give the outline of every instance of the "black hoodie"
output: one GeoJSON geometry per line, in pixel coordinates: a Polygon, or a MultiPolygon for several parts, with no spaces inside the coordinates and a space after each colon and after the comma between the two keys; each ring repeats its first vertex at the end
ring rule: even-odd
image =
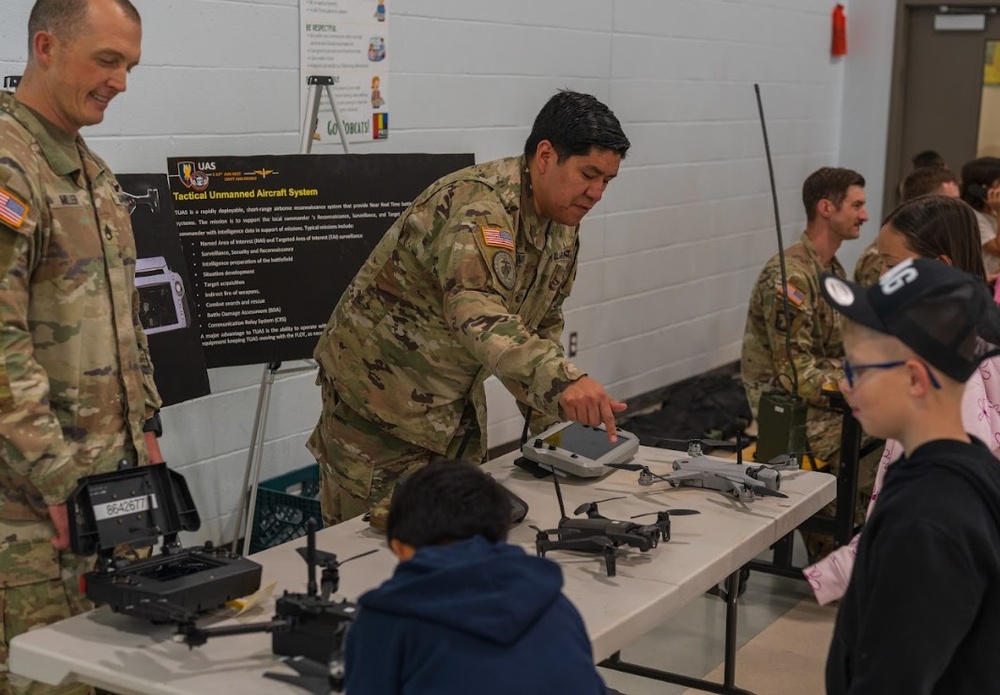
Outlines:
{"type": "Polygon", "coordinates": [[[850,584],[840,606],[826,669],[827,694],[982,695],[1000,693],[1000,671],[996,661],[1000,652],[1000,462],[977,440],[970,444],[952,440],[936,440],[923,445],[889,468],[878,501],[862,535],[850,584]]]}
{"type": "Polygon", "coordinates": [[[549,560],[528,556],[521,548],[503,543],[491,544],[479,536],[458,543],[420,548],[412,559],[399,564],[392,578],[360,598],[360,613],[348,633],[346,651],[346,695],[557,695],[603,695],[606,689],[594,665],[590,643],[580,615],[562,593],[561,568],[549,560]]]}

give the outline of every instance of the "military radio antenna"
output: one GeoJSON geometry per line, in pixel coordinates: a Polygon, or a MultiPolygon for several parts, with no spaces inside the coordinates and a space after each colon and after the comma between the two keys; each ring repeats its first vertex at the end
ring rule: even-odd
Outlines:
{"type": "Polygon", "coordinates": [[[787,274],[785,261],[778,200],[776,190],[773,164],[770,149],[759,84],[755,83],[754,87],[762,131],[770,183],[777,234],[778,253],[782,292],[782,306],[785,322],[785,350],[792,376],[792,395],[798,397],[798,379],[797,370],[792,356],[790,330],[791,324],[790,317],[787,274]]]}

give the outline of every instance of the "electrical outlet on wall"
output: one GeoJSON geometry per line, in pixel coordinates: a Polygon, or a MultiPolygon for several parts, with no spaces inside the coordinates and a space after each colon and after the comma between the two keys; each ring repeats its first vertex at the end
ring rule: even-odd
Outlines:
{"type": "Polygon", "coordinates": [[[568,344],[568,356],[572,357],[576,356],[578,348],[578,336],[576,331],[569,333],[568,344]]]}

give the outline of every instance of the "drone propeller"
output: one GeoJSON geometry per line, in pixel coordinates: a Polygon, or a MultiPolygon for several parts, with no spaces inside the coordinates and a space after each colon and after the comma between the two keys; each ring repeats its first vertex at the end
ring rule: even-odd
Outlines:
{"type": "Polygon", "coordinates": [[[671,516],[680,516],[700,514],[700,511],[692,509],[667,509],[653,512],[649,512],[631,516],[630,518],[633,519],[665,513],[671,516]]]}
{"type": "Polygon", "coordinates": [[[574,515],[579,515],[584,513],[588,513],[592,510],[596,510],[596,506],[601,503],[627,498],[624,496],[615,496],[617,497],[608,498],[596,501],[584,503],[577,507],[574,511],[574,515]]]}
{"type": "Polygon", "coordinates": [[[795,454],[787,453],[778,455],[769,460],[766,465],[778,468],[799,468],[798,460],[795,454]]]}
{"type": "Polygon", "coordinates": [[[652,442],[651,446],[663,448],[662,444],[681,446],[686,449],[692,444],[697,443],[710,448],[723,448],[736,449],[741,447],[737,442],[705,438],[680,439],[663,437],[650,438],[652,442]]]}
{"type": "Polygon", "coordinates": [[[548,529],[544,530],[535,525],[530,525],[529,528],[533,529],[537,534],[547,536],[550,534],[555,534],[558,536],[567,535],[567,536],[580,533],[580,529],[568,528],[562,528],[548,529]]]}

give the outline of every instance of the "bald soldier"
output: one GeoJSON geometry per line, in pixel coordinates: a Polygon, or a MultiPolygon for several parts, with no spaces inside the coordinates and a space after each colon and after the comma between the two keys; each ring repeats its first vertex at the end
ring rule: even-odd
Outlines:
{"type": "Polygon", "coordinates": [[[78,574],[94,560],[69,553],[66,502],[81,476],[115,470],[120,461],[161,460],[151,424],[160,405],[145,337],[138,320],[138,298],[134,283],[136,249],[122,192],[109,167],[89,149],[79,133],[81,127],[100,123],[111,100],[126,89],[126,76],[140,58],[141,27],[138,12],[127,0],[37,0],[29,17],[29,59],[16,94],[0,94],[0,391],[0,601],[3,611],[1,693],[86,693],[81,687],[51,689],[6,672],[8,640],[32,627],[62,619],[92,607],[80,593],[78,574]]]}
{"type": "Polygon", "coordinates": [[[539,413],[538,426],[560,419],[605,426],[614,438],[614,415],[627,407],[609,396],[602,386],[566,359],[561,344],[563,302],[570,293],[577,268],[580,221],[600,199],[631,145],[612,111],[592,96],[563,90],[549,100],[537,116],[523,155],[476,165],[447,175],[422,192],[387,232],[338,303],[313,355],[319,363],[324,410],[307,445],[320,462],[322,510],[327,525],[373,510],[371,524],[383,529],[392,488],[398,478],[438,457],[482,460],[486,450],[486,403],[483,381],[494,374],[521,404],[539,413]]]}
{"type": "MultiPolygon", "coordinates": [[[[825,167],[811,174],[803,184],[802,197],[807,217],[806,229],[797,242],[786,249],[784,255],[787,283],[783,288],[778,254],[765,263],[750,296],[741,360],[741,375],[751,409],[756,420],[761,393],[774,389],[787,393],[792,389],[792,364],[797,378],[798,395],[808,403],[807,420],[808,445],[813,455],[834,472],[839,471],[842,411],[832,407],[821,391],[825,385],[835,385],[843,377],[842,360],[844,355],[839,316],[822,298],[819,288],[819,276],[826,272],[845,279],[847,274],[836,256],[842,242],[859,238],[861,226],[868,220],[863,176],[851,170],[825,167]],[[788,318],[784,312],[787,298],[788,318]]],[[[832,538],[810,534],[806,543],[812,562],[833,548],[832,538]]],[[[875,457],[869,473],[859,471],[859,496],[866,503],[874,478],[875,457]]],[[[858,504],[862,520],[866,504],[858,504]]]]}

